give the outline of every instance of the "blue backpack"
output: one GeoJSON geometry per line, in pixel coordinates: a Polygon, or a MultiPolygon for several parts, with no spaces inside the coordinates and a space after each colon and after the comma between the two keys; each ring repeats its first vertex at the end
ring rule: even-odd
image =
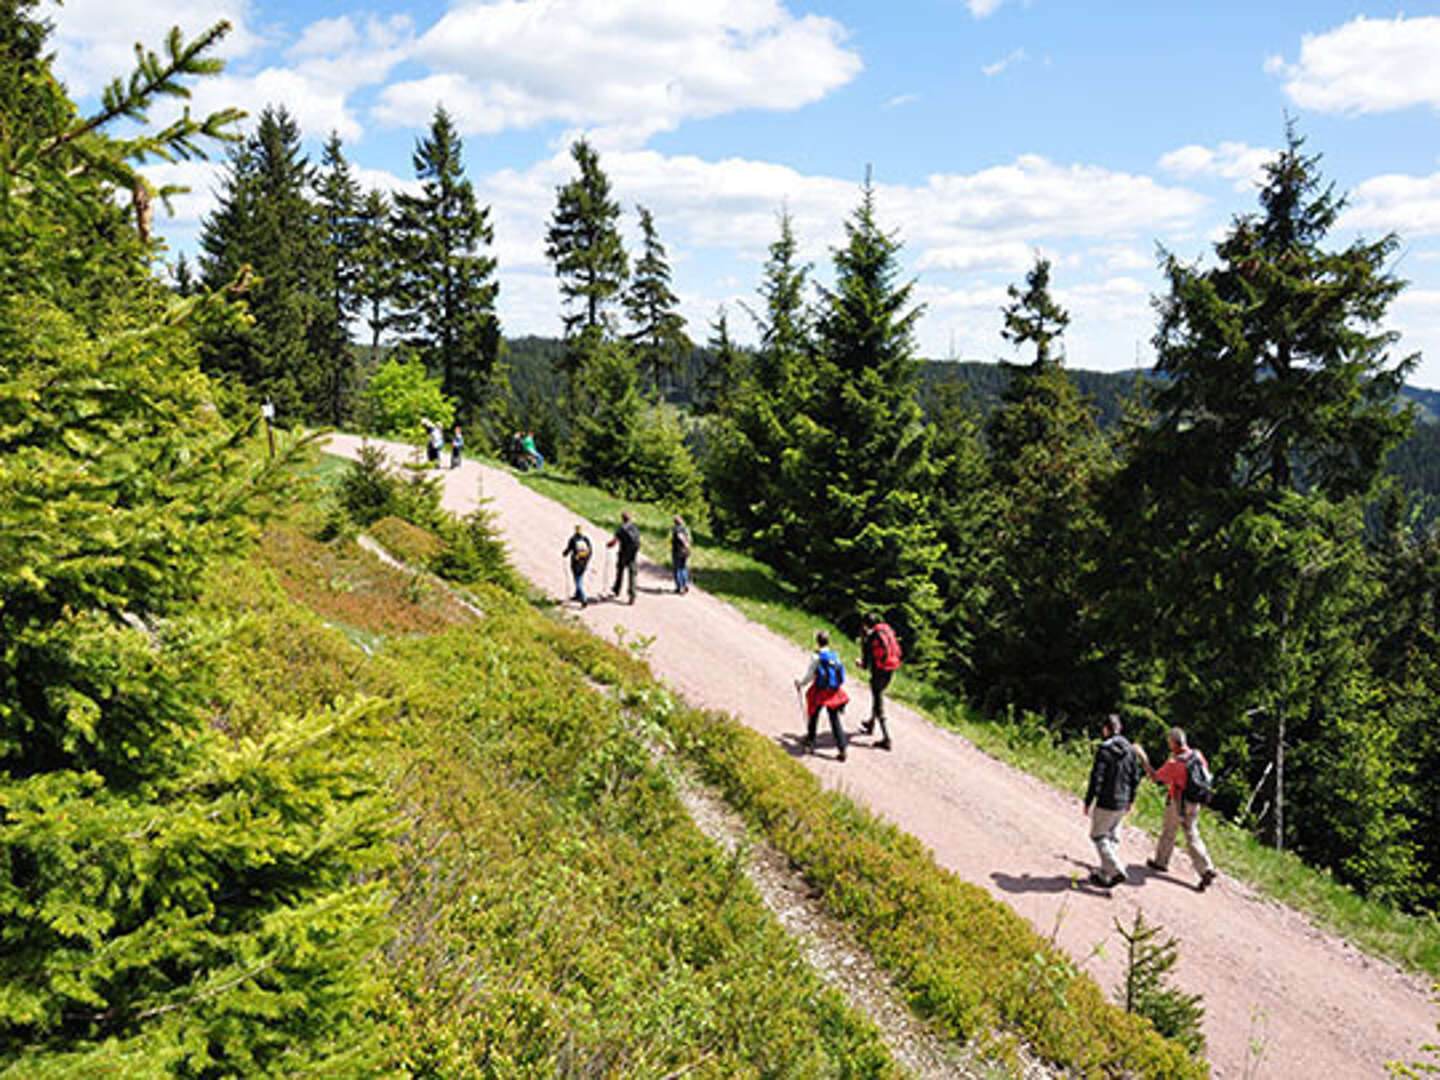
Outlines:
{"type": "Polygon", "coordinates": [[[826,690],[838,689],[845,682],[845,666],[833,649],[826,648],[819,651],[816,672],[814,682],[817,687],[826,690]]]}

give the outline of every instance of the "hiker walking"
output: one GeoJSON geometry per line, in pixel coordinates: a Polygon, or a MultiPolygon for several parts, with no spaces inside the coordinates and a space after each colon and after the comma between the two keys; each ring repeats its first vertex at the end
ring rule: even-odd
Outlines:
{"type": "Polygon", "coordinates": [[[450,469],[458,469],[461,463],[464,443],[461,427],[457,424],[454,428],[451,437],[451,454],[450,469]]]}
{"type": "Polygon", "coordinates": [[[440,425],[432,421],[427,417],[421,417],[421,423],[427,434],[426,446],[427,462],[431,467],[438,467],[441,448],[443,444],[443,433],[440,425]]]}
{"type": "Polygon", "coordinates": [[[1120,827],[1137,791],[1141,775],[1140,760],[1131,744],[1122,733],[1123,725],[1119,715],[1111,714],[1103,721],[1101,729],[1102,741],[1097,748],[1084,800],[1084,809],[1091,821],[1090,835],[1100,859],[1100,867],[1089,875],[1090,883],[1108,888],[1126,880],[1126,875],[1118,860],[1120,827]]]}
{"type": "Polygon", "coordinates": [[[575,588],[573,597],[582,607],[586,607],[590,602],[585,592],[583,579],[593,552],[591,542],[584,534],[582,525],[576,524],[574,531],[562,553],[562,557],[568,557],[575,588]]]}
{"type": "Polygon", "coordinates": [[[816,633],[816,648],[804,677],[795,681],[797,692],[808,686],[805,695],[807,730],[803,743],[806,751],[814,751],[818,719],[821,707],[827,710],[833,737],[838,750],[837,759],[843,763],[847,757],[847,741],[841,721],[841,715],[850,698],[844,688],[845,670],[837,652],[829,647],[829,635],[823,630],[816,633]]]}
{"type": "Polygon", "coordinates": [[[1205,891],[1218,875],[1198,829],[1201,807],[1209,802],[1211,793],[1211,776],[1208,764],[1202,752],[1188,746],[1185,731],[1177,726],[1166,734],[1170,756],[1158,769],[1152,768],[1143,750],[1137,747],[1137,752],[1149,778],[1167,787],[1167,799],[1164,818],[1154,855],[1145,861],[1149,868],[1162,872],[1167,870],[1178,832],[1183,828],[1187,853],[1199,878],[1198,891],[1205,891]]]}
{"type": "Polygon", "coordinates": [[[607,548],[618,547],[616,575],[611,593],[618,598],[620,594],[622,582],[628,573],[628,602],[634,604],[636,593],[636,562],[640,548],[640,537],[638,529],[633,523],[629,511],[621,511],[621,524],[607,543],[607,548]]]}
{"type": "Polygon", "coordinates": [[[671,557],[676,593],[683,594],[689,592],[689,569],[688,564],[691,551],[691,535],[681,515],[677,514],[673,516],[673,525],[671,535],[671,557]]]}
{"type": "Polygon", "coordinates": [[[871,716],[860,725],[861,734],[871,735],[878,721],[882,737],[875,745],[880,749],[889,750],[892,746],[885,715],[884,695],[901,661],[901,649],[893,629],[873,613],[866,613],[862,619],[864,629],[858,666],[870,672],[871,716]]]}

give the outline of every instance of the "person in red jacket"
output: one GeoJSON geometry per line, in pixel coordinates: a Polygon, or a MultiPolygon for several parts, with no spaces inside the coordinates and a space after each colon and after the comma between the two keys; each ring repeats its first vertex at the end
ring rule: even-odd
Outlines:
{"type": "Polygon", "coordinates": [[[873,613],[866,613],[862,619],[864,631],[858,665],[869,672],[872,705],[870,718],[860,725],[861,734],[871,734],[878,721],[882,736],[875,745],[880,749],[889,750],[892,745],[885,714],[884,695],[901,661],[901,649],[893,629],[873,613]]]}
{"type": "Polygon", "coordinates": [[[1178,832],[1183,827],[1187,853],[1199,878],[1198,889],[1203,892],[1218,876],[1198,829],[1201,803],[1186,800],[1185,792],[1191,755],[1197,755],[1208,776],[1208,763],[1198,749],[1188,748],[1186,733],[1180,727],[1172,727],[1167,736],[1170,757],[1158,769],[1152,768],[1142,751],[1139,756],[1148,776],[1167,788],[1167,803],[1162,827],[1154,855],[1145,862],[1149,868],[1163,872],[1167,870],[1178,832]]]}
{"type": "Polygon", "coordinates": [[[819,713],[822,707],[827,710],[834,740],[838,750],[837,759],[843,763],[847,757],[847,740],[841,721],[841,714],[850,697],[843,687],[845,676],[844,666],[835,650],[829,648],[829,636],[824,630],[816,633],[817,649],[804,676],[794,682],[798,691],[808,685],[805,701],[808,722],[806,735],[803,744],[807,751],[814,750],[819,713]]]}

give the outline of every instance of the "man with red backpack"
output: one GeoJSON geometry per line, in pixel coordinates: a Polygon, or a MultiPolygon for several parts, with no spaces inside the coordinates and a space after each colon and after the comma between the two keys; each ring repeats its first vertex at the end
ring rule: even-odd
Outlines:
{"type": "Polygon", "coordinates": [[[893,629],[873,613],[866,613],[862,619],[864,630],[858,664],[861,668],[869,671],[872,706],[870,718],[861,724],[861,734],[872,734],[878,721],[882,736],[875,746],[888,751],[892,746],[885,715],[884,694],[901,662],[901,649],[893,629]]]}
{"type": "Polygon", "coordinates": [[[1166,736],[1171,756],[1159,769],[1152,768],[1142,750],[1138,755],[1150,779],[1167,786],[1167,800],[1164,819],[1154,855],[1145,863],[1150,869],[1163,872],[1167,870],[1178,832],[1183,827],[1187,853],[1199,878],[1198,889],[1203,892],[1218,876],[1198,829],[1201,808],[1210,802],[1213,783],[1207,761],[1200,750],[1188,747],[1186,733],[1180,727],[1172,727],[1166,736]]]}

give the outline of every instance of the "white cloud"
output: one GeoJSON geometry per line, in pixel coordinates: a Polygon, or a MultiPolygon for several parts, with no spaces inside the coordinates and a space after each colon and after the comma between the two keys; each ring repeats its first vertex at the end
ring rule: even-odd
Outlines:
{"type": "Polygon", "coordinates": [[[966,0],[966,5],[972,16],[978,19],[982,19],[994,13],[1003,4],[1005,0],[966,0]]]}
{"type": "Polygon", "coordinates": [[[263,43],[250,27],[251,0],[150,0],[137,4],[117,4],[110,0],[69,0],[49,13],[55,28],[52,40],[58,74],[76,97],[93,96],[114,78],[128,76],[135,66],[134,47],[137,43],[164,56],[165,41],[172,28],[179,27],[188,42],[222,20],[230,22],[232,29],[220,42],[213,55],[228,60],[247,55],[263,43]]]}
{"type": "Polygon", "coordinates": [[[980,240],[970,243],[951,244],[927,248],[916,261],[916,268],[921,271],[932,270],[944,270],[962,272],[993,270],[1014,274],[1026,271],[1034,263],[1034,248],[1022,241],[1007,241],[980,240]]]}
{"type": "Polygon", "coordinates": [[[441,95],[465,133],[490,133],[551,123],[622,131],[633,146],[655,132],[674,129],[683,120],[754,108],[790,110],[815,101],[852,79],[862,67],[858,54],[845,47],[845,31],[837,21],[814,15],[795,17],[777,0],[696,0],[660,7],[646,0],[469,0],[454,7],[419,40],[414,56],[431,70],[424,77],[386,87],[375,113],[385,123],[420,126],[441,95]]]}
{"type": "Polygon", "coordinates": [[[914,93],[906,93],[892,97],[884,103],[883,108],[887,109],[891,109],[914,103],[919,100],[919,95],[914,93]]]}
{"type": "Polygon", "coordinates": [[[1440,172],[1427,176],[1392,174],[1374,177],[1359,184],[1349,195],[1349,204],[1339,225],[1364,231],[1383,232],[1395,231],[1405,238],[1440,234],[1440,172]]]}
{"type": "Polygon", "coordinates": [[[1328,112],[1361,113],[1389,111],[1425,104],[1440,111],[1440,27],[1440,16],[1408,18],[1402,15],[1392,20],[1358,17],[1334,30],[1303,36],[1298,62],[1292,64],[1277,56],[1266,60],[1266,71],[1283,77],[1285,94],[1298,106],[1328,112]]]}
{"type": "Polygon", "coordinates": [[[1216,176],[1234,181],[1235,189],[1243,191],[1252,189],[1263,181],[1265,166],[1276,157],[1276,152],[1268,148],[1250,146],[1242,142],[1225,141],[1213,148],[1192,144],[1167,153],[1160,158],[1158,164],[1162,170],[1186,179],[1201,176],[1216,176]]]}
{"type": "Polygon", "coordinates": [[[985,77],[993,77],[1000,74],[1010,67],[1023,62],[1027,59],[1026,49],[1018,47],[999,60],[984,66],[980,70],[985,77]]]}

